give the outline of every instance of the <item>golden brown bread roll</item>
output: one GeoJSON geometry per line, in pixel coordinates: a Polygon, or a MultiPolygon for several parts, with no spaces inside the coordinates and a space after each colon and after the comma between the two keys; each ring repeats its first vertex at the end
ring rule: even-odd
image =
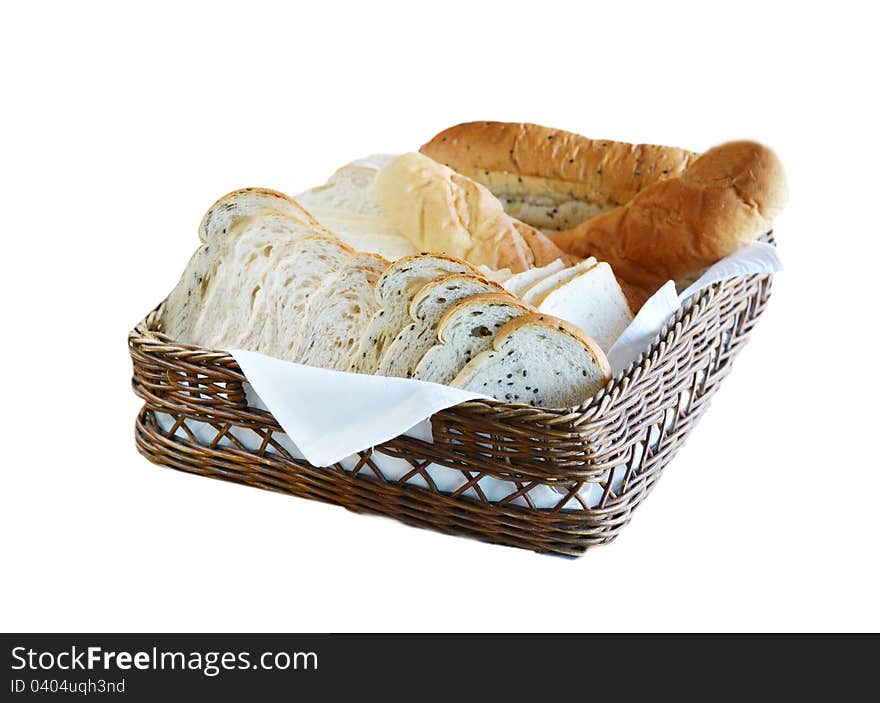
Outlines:
{"type": "Polygon", "coordinates": [[[572,229],[555,234],[552,241],[576,256],[594,256],[609,263],[620,278],[649,295],[668,280],[688,279],[771,229],[773,219],[783,208],[786,196],[785,177],[781,163],[771,150],[755,142],[739,141],[716,146],[700,157],[678,177],[658,182],[644,189],[623,206],[593,218],[572,229]]]}
{"type": "Polygon", "coordinates": [[[645,188],[659,181],[679,175],[697,158],[697,154],[677,148],[642,144],[636,145],[606,140],[595,140],[573,133],[532,124],[492,122],[473,122],[458,125],[443,131],[421,147],[421,152],[487,187],[501,202],[509,214],[535,227],[555,230],[571,228],[590,218],[624,204],[645,188]]]}
{"type": "Polygon", "coordinates": [[[497,199],[484,187],[419,153],[409,153],[398,157],[382,170],[376,180],[376,192],[383,210],[396,227],[420,250],[445,253],[463,259],[474,265],[485,265],[495,269],[507,268],[514,273],[545,264],[558,258],[570,262],[571,258],[545,235],[506,214],[497,199]]]}

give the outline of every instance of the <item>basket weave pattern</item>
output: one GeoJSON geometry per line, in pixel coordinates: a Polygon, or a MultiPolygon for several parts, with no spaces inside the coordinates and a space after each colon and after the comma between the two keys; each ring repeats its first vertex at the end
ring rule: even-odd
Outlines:
{"type": "Polygon", "coordinates": [[[171,468],[343,506],[352,511],[384,515],[412,525],[536,551],[573,556],[616,537],[697,422],[767,303],[772,277],[755,275],[711,285],[677,313],[642,357],[617,376],[591,401],[574,410],[548,410],[494,401],[471,401],[440,412],[431,418],[434,443],[403,436],[359,453],[348,466],[315,467],[286,450],[283,431],[270,413],[248,406],[243,373],[229,354],[173,342],[161,333],[161,305],[129,334],[134,391],[145,403],[136,420],[137,449],[152,462],[171,468]],[[433,463],[460,472],[463,479],[454,491],[440,491],[426,468],[433,463]],[[406,461],[412,470],[393,478],[386,477],[374,459],[373,451],[406,461]],[[486,476],[510,482],[510,494],[489,500],[480,484],[486,476]],[[537,508],[531,496],[537,488],[553,487],[560,498],[553,508],[537,508]],[[602,487],[598,500],[585,502],[582,489],[588,482],[602,487]],[[259,440],[247,446],[235,436],[241,430],[250,430],[259,440]],[[206,440],[204,427],[212,429],[206,440]]]}

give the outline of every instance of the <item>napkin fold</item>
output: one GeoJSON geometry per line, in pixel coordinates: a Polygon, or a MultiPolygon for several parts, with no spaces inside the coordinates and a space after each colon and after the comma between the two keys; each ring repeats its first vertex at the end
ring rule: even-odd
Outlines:
{"type": "Polygon", "coordinates": [[[436,412],[466,401],[489,396],[443,385],[415,380],[344,372],[314,367],[282,360],[247,350],[228,350],[236,360],[253,389],[305,458],[315,466],[330,466],[355,453],[403,434],[410,434],[430,441],[420,424],[436,412]]]}

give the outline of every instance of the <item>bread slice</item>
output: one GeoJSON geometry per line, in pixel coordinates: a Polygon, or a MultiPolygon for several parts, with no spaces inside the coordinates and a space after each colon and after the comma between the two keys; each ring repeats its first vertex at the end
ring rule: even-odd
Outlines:
{"type": "Polygon", "coordinates": [[[558,317],[574,324],[586,332],[606,353],[634,318],[626,298],[609,265],[602,262],[568,281],[558,285],[545,294],[537,306],[540,312],[558,317]]]}
{"type": "Polygon", "coordinates": [[[530,269],[513,275],[503,283],[504,287],[513,294],[521,297],[525,290],[538,281],[548,276],[558,272],[567,267],[561,259],[557,259],[552,262],[541,267],[530,269]]]}
{"type": "Polygon", "coordinates": [[[481,275],[485,278],[496,283],[503,284],[513,276],[512,272],[506,268],[496,270],[484,265],[479,265],[477,268],[481,275]]]}
{"type": "Polygon", "coordinates": [[[375,373],[386,348],[409,321],[409,306],[415,294],[429,281],[444,275],[463,273],[478,275],[478,271],[467,263],[449,256],[429,254],[419,254],[402,258],[390,266],[376,283],[376,295],[380,308],[372,317],[360,341],[357,354],[351,370],[360,373],[375,373]]]}
{"type": "Polygon", "coordinates": [[[560,284],[568,281],[596,265],[596,259],[591,257],[571,267],[567,268],[538,280],[530,286],[519,296],[526,302],[537,307],[545,294],[560,284]]]}
{"type": "Polygon", "coordinates": [[[444,312],[453,304],[472,295],[491,292],[508,295],[500,285],[482,278],[468,274],[454,274],[429,282],[415,294],[409,308],[410,323],[403,328],[383,353],[377,371],[379,375],[410,378],[423,355],[435,344],[437,338],[436,331],[437,325],[444,312]]]}
{"type": "Polygon", "coordinates": [[[535,310],[508,294],[484,293],[468,297],[451,306],[444,312],[437,325],[437,343],[424,354],[415,369],[413,378],[420,380],[444,384],[450,384],[470,360],[482,352],[491,349],[495,333],[510,320],[535,310]]]}
{"type": "Polygon", "coordinates": [[[340,240],[332,235],[309,234],[296,240],[273,249],[262,284],[264,307],[255,306],[255,319],[262,319],[262,324],[253,326],[244,340],[248,348],[285,360],[295,361],[295,351],[300,341],[305,321],[305,313],[311,299],[326,281],[342,268],[355,252],[340,240]]]}
{"type": "Polygon", "coordinates": [[[213,280],[219,260],[215,250],[206,245],[202,245],[195,252],[189,261],[180,279],[163,304],[161,315],[160,330],[173,340],[185,343],[195,343],[191,334],[192,327],[213,280]]]}
{"type": "Polygon", "coordinates": [[[300,204],[285,194],[273,190],[261,188],[245,188],[228,193],[214,203],[204,216],[199,227],[199,238],[205,245],[221,244],[227,239],[226,235],[231,226],[239,219],[268,211],[280,212],[286,214],[299,222],[302,226],[323,229],[316,219],[300,204]]]}
{"type": "Polygon", "coordinates": [[[361,337],[371,317],[378,309],[379,305],[375,295],[375,284],[390,262],[372,253],[359,253],[350,257],[342,266],[337,273],[326,281],[311,298],[305,312],[304,323],[292,356],[298,362],[309,365],[339,370],[348,370],[354,360],[361,337]]]}
{"type": "Polygon", "coordinates": [[[379,166],[368,159],[361,165],[350,165],[337,170],[325,184],[302,193],[295,197],[316,219],[356,250],[376,253],[392,261],[418,252],[406,237],[396,230],[393,224],[382,210],[375,193],[374,185],[379,166]]]}
{"type": "Polygon", "coordinates": [[[292,241],[307,234],[322,231],[320,227],[307,220],[295,218],[277,211],[262,211],[263,214],[239,218],[228,226],[222,240],[202,245],[188,266],[183,277],[168,299],[163,317],[163,331],[176,339],[212,348],[241,346],[259,294],[263,274],[269,261],[269,254],[275,244],[292,241]]]}
{"type": "Polygon", "coordinates": [[[580,405],[601,389],[611,378],[610,365],[602,350],[577,327],[548,315],[529,313],[512,319],[500,328],[493,340],[492,349],[479,354],[467,364],[452,382],[453,386],[486,394],[498,400],[547,408],[565,408],[580,405]]]}

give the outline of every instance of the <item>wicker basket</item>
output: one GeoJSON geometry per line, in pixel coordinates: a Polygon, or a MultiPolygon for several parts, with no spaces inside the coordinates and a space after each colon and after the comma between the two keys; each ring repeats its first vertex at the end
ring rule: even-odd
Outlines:
{"type": "Polygon", "coordinates": [[[572,556],[615,538],[648,493],[704,411],[770,297],[771,277],[754,275],[710,285],[670,320],[644,355],[616,377],[593,399],[579,409],[555,411],[493,401],[469,401],[432,416],[433,444],[403,435],[358,455],[350,462],[322,469],[296,457],[273,415],[248,405],[245,377],[230,354],[172,342],[160,332],[161,305],[129,334],[134,391],[145,403],[136,420],[137,449],[152,462],[171,468],[343,506],[352,511],[384,515],[416,526],[540,552],[572,556]],[[453,491],[440,491],[427,469],[433,465],[461,473],[460,485],[453,491]],[[377,453],[406,461],[412,469],[386,477],[375,460],[377,453]],[[502,480],[512,487],[509,495],[487,497],[480,480],[489,477],[502,480]],[[552,488],[560,499],[553,507],[537,507],[531,493],[552,488]],[[591,482],[598,499],[585,501],[582,488],[591,482]],[[245,443],[237,437],[245,430],[256,442],[245,443]]]}

